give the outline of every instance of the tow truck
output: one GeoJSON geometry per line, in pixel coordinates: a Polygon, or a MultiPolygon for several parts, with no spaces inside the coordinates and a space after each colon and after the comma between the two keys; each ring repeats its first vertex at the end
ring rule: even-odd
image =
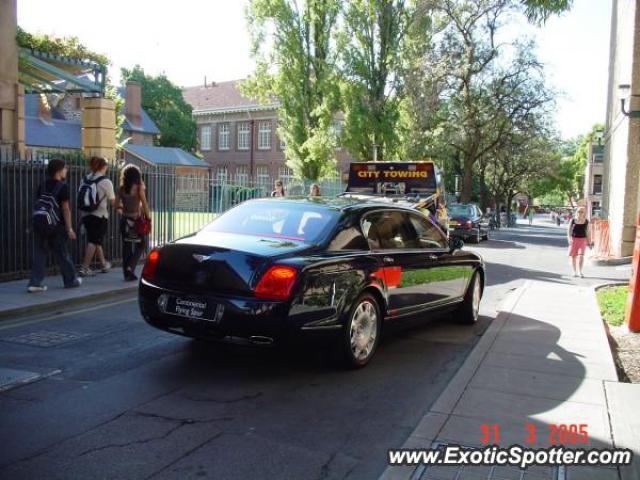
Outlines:
{"type": "Polygon", "coordinates": [[[383,199],[390,202],[408,205],[423,212],[433,218],[444,232],[448,236],[448,217],[446,207],[446,196],[442,174],[432,160],[417,161],[357,162],[350,163],[348,184],[344,196],[359,198],[375,197],[379,200],[383,199]]]}

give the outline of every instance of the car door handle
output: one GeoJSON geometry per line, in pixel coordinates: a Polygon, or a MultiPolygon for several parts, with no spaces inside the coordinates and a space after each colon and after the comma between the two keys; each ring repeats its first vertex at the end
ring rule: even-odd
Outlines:
{"type": "Polygon", "coordinates": [[[429,260],[433,260],[434,261],[438,259],[438,256],[434,254],[429,254],[428,257],[429,260]]]}
{"type": "Polygon", "coordinates": [[[393,264],[395,262],[393,257],[386,256],[382,259],[385,264],[393,264]]]}

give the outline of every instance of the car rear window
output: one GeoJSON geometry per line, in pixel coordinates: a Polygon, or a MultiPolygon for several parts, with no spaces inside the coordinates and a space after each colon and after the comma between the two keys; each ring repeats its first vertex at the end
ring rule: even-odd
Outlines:
{"type": "Polygon", "coordinates": [[[311,243],[317,243],[325,237],[335,224],[339,216],[339,211],[330,208],[313,206],[305,203],[262,201],[249,201],[227,211],[204,228],[203,231],[210,232],[220,232],[277,238],[282,238],[311,243]]]}
{"type": "Polygon", "coordinates": [[[448,210],[449,216],[473,216],[474,212],[474,207],[470,205],[450,205],[448,210]]]}

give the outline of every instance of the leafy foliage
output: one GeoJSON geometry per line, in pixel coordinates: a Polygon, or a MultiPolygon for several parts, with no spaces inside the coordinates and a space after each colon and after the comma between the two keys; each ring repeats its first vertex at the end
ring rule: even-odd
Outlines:
{"type": "Polygon", "coordinates": [[[297,176],[311,180],[316,180],[329,175],[335,170],[335,152],[336,140],[332,120],[339,107],[338,100],[339,93],[336,69],[336,23],[340,8],[340,0],[307,0],[300,3],[295,0],[251,0],[247,13],[253,44],[252,51],[258,65],[254,74],[241,88],[245,94],[267,101],[274,96],[279,100],[278,118],[279,122],[278,135],[284,140],[287,163],[297,176]]]}
{"type": "Polygon", "coordinates": [[[389,159],[400,152],[399,122],[401,115],[400,110],[405,74],[426,53],[431,23],[424,6],[418,9],[418,3],[407,0],[352,0],[346,3],[341,38],[343,86],[342,91],[346,119],[344,138],[345,144],[356,158],[370,161],[374,156],[379,160],[389,159]]]}
{"type": "Polygon", "coordinates": [[[521,0],[521,3],[524,9],[524,13],[531,22],[539,24],[546,22],[552,15],[560,14],[568,11],[572,7],[573,0],[521,0]]]}
{"type": "Polygon", "coordinates": [[[17,44],[21,47],[61,56],[67,56],[86,61],[92,61],[106,66],[110,63],[107,56],[93,51],[84,46],[77,37],[56,37],[46,34],[34,34],[27,32],[18,26],[16,38],[17,44]]]}
{"type": "Polygon", "coordinates": [[[604,130],[603,124],[595,124],[590,132],[575,139],[565,141],[556,146],[556,157],[553,167],[548,174],[536,179],[531,186],[531,194],[537,196],[550,195],[563,198],[571,204],[575,204],[576,200],[582,196],[582,192],[584,180],[584,173],[588,156],[589,144],[595,141],[598,133],[604,130]]]}
{"type": "Polygon", "coordinates": [[[156,76],[146,74],[140,65],[136,65],[130,70],[125,68],[121,69],[122,84],[129,80],[134,80],[140,83],[142,88],[142,106],[158,127],[161,133],[158,144],[164,146],[182,148],[187,151],[194,151],[196,147],[196,123],[192,117],[192,108],[184,99],[180,87],[174,84],[163,74],[156,76]]]}

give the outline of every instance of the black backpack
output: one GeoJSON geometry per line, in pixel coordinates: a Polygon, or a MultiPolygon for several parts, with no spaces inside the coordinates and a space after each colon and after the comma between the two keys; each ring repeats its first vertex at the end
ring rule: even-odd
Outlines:
{"type": "Polygon", "coordinates": [[[101,201],[98,197],[98,193],[97,184],[104,179],[108,177],[102,176],[93,179],[89,179],[86,175],[79,187],[77,198],[77,208],[82,211],[89,213],[94,211],[98,208],[101,201]]]}
{"type": "Polygon", "coordinates": [[[41,185],[39,195],[35,202],[32,217],[33,228],[35,232],[42,236],[49,236],[55,231],[61,220],[61,215],[59,206],[57,200],[58,195],[65,184],[59,181],[51,192],[46,191],[46,182],[41,185]]]}

